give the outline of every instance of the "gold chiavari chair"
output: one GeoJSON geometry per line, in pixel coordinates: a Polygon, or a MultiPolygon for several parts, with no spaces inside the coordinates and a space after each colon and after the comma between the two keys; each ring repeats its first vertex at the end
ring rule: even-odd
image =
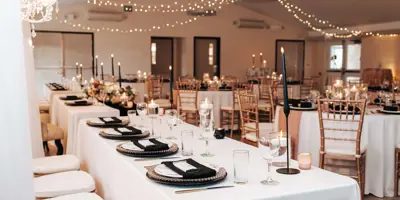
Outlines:
{"type": "Polygon", "coordinates": [[[400,152],[400,144],[397,144],[397,147],[395,149],[395,165],[394,182],[394,197],[397,197],[398,195],[398,187],[400,173],[399,170],[400,165],[399,167],[400,161],[399,162],[400,152]]]}
{"type": "Polygon", "coordinates": [[[273,123],[261,123],[259,122],[258,99],[258,95],[249,93],[246,91],[242,92],[238,92],[239,101],[239,105],[241,124],[241,141],[247,144],[253,145],[254,146],[258,146],[258,140],[261,132],[269,132],[273,131],[273,123]]]}
{"type": "MultiPolygon", "coordinates": [[[[365,184],[365,172],[366,150],[367,145],[361,141],[363,123],[366,104],[366,100],[340,100],[318,99],[318,110],[320,129],[320,154],[319,167],[323,169],[328,168],[352,169],[355,165],[344,165],[344,163],[350,162],[355,164],[357,175],[347,174],[349,176],[357,180],[360,187],[362,200],[363,199],[365,184]],[[329,158],[336,163],[331,162],[328,163],[329,158]],[[339,161],[343,163],[335,164],[339,161]]],[[[346,175],[340,172],[344,171],[339,171],[337,172],[346,175]]]]}
{"type": "Polygon", "coordinates": [[[198,125],[199,121],[198,104],[197,100],[198,98],[198,84],[195,82],[190,85],[185,85],[185,89],[179,89],[180,88],[184,88],[182,84],[186,84],[184,83],[178,82],[177,86],[178,86],[178,91],[177,89],[178,97],[178,109],[179,115],[183,117],[183,120],[187,123],[193,124],[194,125],[198,125]]]}
{"type": "Polygon", "coordinates": [[[251,89],[249,86],[246,86],[242,88],[234,88],[233,86],[232,93],[232,105],[228,106],[221,106],[220,113],[220,123],[221,127],[226,125],[230,126],[230,136],[232,139],[233,135],[234,125],[238,124],[239,130],[240,128],[240,117],[238,101],[238,93],[243,92],[245,92],[250,93],[251,89]]]}
{"type": "Polygon", "coordinates": [[[266,121],[271,122],[273,121],[274,117],[274,107],[273,94],[273,90],[272,86],[264,84],[260,84],[259,87],[259,99],[258,108],[260,113],[260,117],[266,117],[266,121]]]}
{"type": "Polygon", "coordinates": [[[156,76],[150,76],[145,80],[145,84],[147,89],[148,101],[154,100],[155,103],[159,105],[160,108],[168,109],[171,108],[171,104],[169,99],[164,98],[162,94],[163,94],[163,81],[162,77],[156,76]]]}
{"type": "Polygon", "coordinates": [[[196,81],[195,77],[191,76],[180,76],[178,79],[179,82],[187,82],[185,81],[190,82],[196,81]]]}
{"type": "Polygon", "coordinates": [[[311,89],[312,91],[313,85],[313,79],[309,78],[305,78],[303,79],[303,83],[304,84],[300,85],[300,98],[302,99],[306,99],[310,94],[311,89]]]}
{"type": "Polygon", "coordinates": [[[277,81],[271,78],[262,78],[260,82],[261,82],[262,85],[266,85],[273,86],[275,83],[277,81]]]}

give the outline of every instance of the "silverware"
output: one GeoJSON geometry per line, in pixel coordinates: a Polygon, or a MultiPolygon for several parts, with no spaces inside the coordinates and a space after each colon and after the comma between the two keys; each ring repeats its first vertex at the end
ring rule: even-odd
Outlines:
{"type": "Polygon", "coordinates": [[[139,158],[134,160],[139,162],[142,161],[160,160],[159,159],[163,160],[167,159],[171,159],[182,158],[180,157],[163,157],[159,158],[139,158]]]}
{"type": "Polygon", "coordinates": [[[200,188],[194,189],[182,190],[178,190],[174,192],[177,194],[182,194],[195,192],[199,192],[208,190],[217,189],[230,188],[235,186],[231,185],[229,186],[218,186],[214,187],[200,188]]]}

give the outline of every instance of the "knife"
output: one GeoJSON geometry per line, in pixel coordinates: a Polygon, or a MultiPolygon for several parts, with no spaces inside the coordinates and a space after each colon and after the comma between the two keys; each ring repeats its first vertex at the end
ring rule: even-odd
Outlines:
{"type": "Polygon", "coordinates": [[[183,158],[181,157],[163,157],[159,158],[140,158],[134,160],[139,162],[142,161],[148,161],[162,159],[170,159],[183,158]]]}
{"type": "Polygon", "coordinates": [[[217,189],[230,188],[235,186],[231,185],[229,186],[218,186],[214,187],[200,188],[194,189],[182,190],[178,190],[174,192],[177,194],[182,194],[196,192],[204,191],[208,190],[217,189]]]}

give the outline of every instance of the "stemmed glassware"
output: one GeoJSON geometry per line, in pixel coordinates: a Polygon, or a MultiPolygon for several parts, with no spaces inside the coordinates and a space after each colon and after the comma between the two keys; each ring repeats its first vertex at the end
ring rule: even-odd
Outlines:
{"type": "Polygon", "coordinates": [[[200,156],[207,157],[211,157],[215,155],[209,151],[209,140],[213,139],[214,131],[213,111],[213,105],[211,102],[206,99],[206,100],[201,102],[200,105],[199,116],[200,114],[200,126],[202,130],[201,134],[203,138],[206,142],[206,151],[200,156]]]}
{"type": "MultiPolygon", "coordinates": [[[[173,127],[178,125],[179,121],[178,113],[177,110],[173,109],[169,109],[165,111],[165,115],[167,116],[167,123],[170,129],[170,132],[172,135],[173,131],[173,127]]],[[[165,138],[168,140],[172,140],[177,139],[175,136],[171,135],[165,138]]]]}
{"type": "Polygon", "coordinates": [[[102,104],[99,105],[105,105],[106,98],[108,94],[107,91],[108,90],[103,89],[101,90],[100,91],[100,96],[102,99],[102,104]]]}
{"type": "Polygon", "coordinates": [[[147,113],[147,104],[144,102],[139,102],[141,103],[137,103],[136,108],[137,112],[139,115],[141,119],[141,123],[137,126],[140,127],[144,127],[143,122],[143,118],[147,113]]]}
{"type": "Polygon", "coordinates": [[[266,179],[262,181],[261,180],[261,184],[266,185],[277,185],[280,183],[277,181],[272,179],[271,174],[270,175],[271,171],[272,162],[273,158],[279,156],[280,154],[284,154],[285,151],[286,153],[286,148],[281,150],[281,146],[284,141],[280,141],[283,139],[280,136],[279,132],[273,132],[265,135],[260,138],[259,143],[259,148],[261,152],[263,158],[267,161],[268,169],[268,175],[266,179]]]}

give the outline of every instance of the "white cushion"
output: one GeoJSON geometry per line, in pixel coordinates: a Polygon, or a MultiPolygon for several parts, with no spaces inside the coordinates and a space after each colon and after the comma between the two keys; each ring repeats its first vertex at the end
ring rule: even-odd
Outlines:
{"type": "Polygon", "coordinates": [[[34,177],[35,198],[49,198],[78,193],[91,192],[95,190],[95,183],[92,177],[88,173],[81,171],[68,171],[70,172],[65,172],[48,175],[43,176],[35,178],[34,177]]]}
{"type": "MultiPolygon", "coordinates": [[[[232,110],[232,106],[221,106],[221,110],[232,110]]],[[[235,110],[239,110],[239,109],[238,105],[235,105],[235,110]]]]}
{"type": "Polygon", "coordinates": [[[245,139],[246,139],[253,142],[258,142],[256,135],[256,133],[254,132],[250,132],[252,133],[248,133],[245,135],[245,139]]]}
{"type": "MultiPolygon", "coordinates": [[[[349,155],[356,155],[355,149],[356,151],[356,146],[354,141],[341,141],[335,140],[337,141],[331,140],[325,140],[325,152],[328,153],[334,154],[349,155]]],[[[367,145],[361,142],[360,145],[360,150],[361,154],[365,152],[367,148],[367,145]]]]}
{"type": "Polygon", "coordinates": [[[158,99],[154,100],[155,103],[159,105],[159,107],[164,108],[170,108],[171,106],[170,100],[168,99],[158,99]]]}
{"type": "Polygon", "coordinates": [[[194,107],[182,106],[180,109],[180,110],[185,111],[196,111],[196,108],[194,107]]]}
{"type": "Polygon", "coordinates": [[[80,166],[80,162],[78,158],[76,156],[72,155],[64,155],[60,156],[57,156],[45,157],[33,159],[33,173],[36,174],[49,174],[62,172],[69,171],[74,171],[79,170],[80,166]]]}
{"type": "Polygon", "coordinates": [[[259,103],[258,106],[258,108],[265,108],[263,109],[267,108],[269,108],[267,109],[271,108],[271,104],[267,103],[259,103]]]}
{"type": "MultiPolygon", "coordinates": [[[[269,133],[274,131],[274,124],[272,123],[259,123],[259,134],[261,138],[264,133],[269,133]]],[[[245,135],[245,137],[246,139],[251,141],[254,142],[258,142],[256,135],[256,132],[250,132],[245,135]]],[[[250,127],[255,129],[256,128],[256,124],[254,123],[246,123],[245,126],[250,127]]]]}
{"type": "Polygon", "coordinates": [[[96,194],[94,193],[79,193],[77,194],[67,195],[54,198],[48,199],[51,200],[102,200],[102,198],[96,194]]]}

